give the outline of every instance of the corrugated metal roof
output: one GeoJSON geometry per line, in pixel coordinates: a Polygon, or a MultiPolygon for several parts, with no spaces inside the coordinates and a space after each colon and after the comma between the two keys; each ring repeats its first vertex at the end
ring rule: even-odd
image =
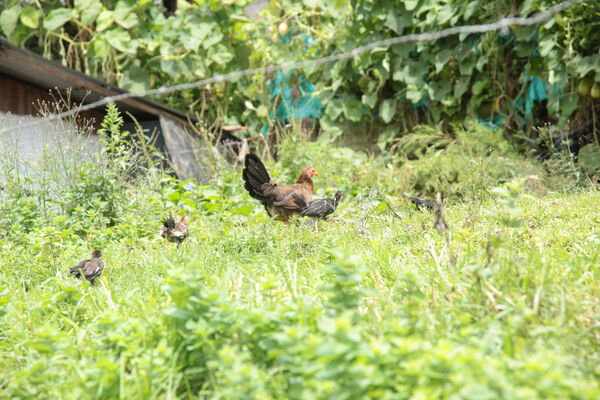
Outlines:
{"type": "MultiPolygon", "coordinates": [[[[125,93],[126,91],[111,85],[105,82],[72,69],[63,66],[58,63],[44,58],[27,50],[15,46],[4,40],[0,40],[0,73],[12,77],[29,84],[44,89],[58,89],[62,91],[70,88],[72,99],[78,102],[90,103],[104,97],[125,93]]],[[[184,120],[188,120],[186,114],[180,111],[151,100],[144,98],[129,98],[117,102],[120,109],[129,112],[137,118],[149,116],[158,118],[159,113],[166,113],[184,120]]]]}

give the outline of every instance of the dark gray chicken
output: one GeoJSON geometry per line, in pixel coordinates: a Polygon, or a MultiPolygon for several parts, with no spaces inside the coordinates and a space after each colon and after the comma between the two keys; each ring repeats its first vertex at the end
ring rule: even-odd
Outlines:
{"type": "Polygon", "coordinates": [[[300,206],[301,216],[306,216],[315,219],[315,227],[317,226],[316,221],[320,219],[326,220],[328,215],[332,214],[336,209],[343,194],[343,191],[337,191],[333,198],[315,199],[307,203],[304,200],[301,196],[294,195],[294,201],[300,206]]]}
{"type": "MultiPolygon", "coordinates": [[[[429,210],[433,210],[434,208],[435,200],[418,198],[414,197],[415,198],[410,198],[410,201],[414,204],[416,209],[418,210],[424,208],[428,209],[429,210]]],[[[446,195],[442,193],[441,195],[442,203],[446,196],[446,195]]]]}
{"type": "Polygon", "coordinates": [[[70,268],[70,274],[75,277],[79,279],[83,277],[87,280],[94,284],[95,279],[101,275],[103,270],[103,262],[101,259],[101,250],[94,250],[92,253],[92,258],[90,259],[83,260],[76,265],[70,268]]]}

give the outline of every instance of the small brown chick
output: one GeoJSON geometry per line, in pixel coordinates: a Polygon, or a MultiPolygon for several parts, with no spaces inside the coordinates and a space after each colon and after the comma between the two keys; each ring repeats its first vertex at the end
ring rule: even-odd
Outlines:
{"type": "Polygon", "coordinates": [[[180,244],[189,236],[189,230],[187,225],[190,219],[186,216],[182,217],[179,223],[175,223],[173,216],[169,216],[162,219],[163,224],[160,229],[160,236],[166,239],[167,247],[169,242],[180,244]]]}
{"type": "Polygon", "coordinates": [[[76,265],[70,268],[70,274],[75,277],[79,279],[83,277],[87,280],[94,284],[95,279],[100,276],[103,270],[103,262],[101,259],[101,250],[94,250],[92,253],[92,258],[90,259],[83,260],[76,265]]]}

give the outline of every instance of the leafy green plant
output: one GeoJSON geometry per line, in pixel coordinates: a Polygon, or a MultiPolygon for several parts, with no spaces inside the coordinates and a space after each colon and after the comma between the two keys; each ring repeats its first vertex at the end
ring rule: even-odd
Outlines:
{"type": "MultiPolygon", "coordinates": [[[[100,130],[101,140],[97,142],[90,138],[89,126],[82,120],[75,124],[75,119],[68,121],[60,120],[48,125],[48,132],[38,132],[47,140],[38,159],[27,159],[20,150],[18,143],[4,148],[0,157],[3,161],[0,176],[0,183],[7,188],[0,202],[2,227],[1,236],[7,240],[25,241],[31,243],[28,255],[55,267],[59,254],[67,243],[80,243],[87,238],[98,244],[104,243],[114,235],[122,237],[132,233],[144,236],[149,235],[149,228],[141,221],[137,221],[131,208],[140,198],[131,197],[130,187],[141,180],[148,183],[150,189],[142,195],[151,204],[153,196],[158,197],[150,188],[162,179],[162,172],[144,163],[145,158],[137,139],[132,139],[139,144],[131,145],[131,134],[122,130],[122,118],[114,105],[109,105],[107,115],[100,130]]],[[[144,203],[139,205],[138,210],[148,206],[144,203]]],[[[42,113],[49,113],[48,109],[43,109],[42,113]]],[[[65,106],[61,103],[55,107],[65,106]]]]}
{"type": "Polygon", "coordinates": [[[500,222],[503,225],[510,228],[517,228],[522,226],[523,222],[521,218],[523,212],[522,208],[518,206],[517,201],[522,195],[522,188],[524,181],[523,179],[517,179],[506,183],[503,187],[496,187],[489,189],[492,193],[498,196],[499,202],[504,208],[503,216],[495,213],[494,211],[487,210],[488,215],[500,222]]]}
{"type": "MultiPolygon", "coordinates": [[[[117,226],[84,225],[79,216],[48,207],[47,217],[36,216],[31,230],[24,231],[16,224],[1,227],[16,234],[0,235],[0,397],[5,398],[248,398],[424,398],[454,397],[530,399],[539,398],[595,399],[599,394],[597,316],[600,310],[594,301],[600,238],[597,233],[599,192],[593,187],[565,187],[547,193],[527,192],[527,181],[506,183],[499,196],[481,188],[459,201],[450,198],[444,209],[451,228],[453,263],[436,251],[445,240],[431,228],[432,214],[396,204],[402,219],[380,211],[377,199],[358,200],[375,181],[382,198],[392,199],[402,191],[404,156],[392,152],[384,162],[322,140],[315,144],[295,134],[285,134],[277,162],[265,161],[273,177],[288,182],[307,163],[323,171],[316,182],[321,194],[342,186],[350,192],[336,212],[340,219],[322,223],[318,232],[304,225],[284,225],[268,219],[260,205],[245,192],[238,168],[220,168],[209,186],[177,181],[149,168],[148,174],[129,180],[117,226]],[[166,247],[157,233],[161,215],[170,210],[190,212],[190,238],[178,248],[166,247]],[[101,281],[96,286],[69,277],[69,268],[98,245],[103,251],[104,269],[101,281]],[[504,218],[522,221],[518,229],[506,228],[504,218]],[[366,219],[362,206],[375,207],[366,219]],[[78,235],[78,225],[90,232],[78,235]],[[194,207],[185,208],[187,198],[194,207]]],[[[501,136],[485,136],[463,148],[467,154],[489,154],[490,143],[501,149],[501,136]]],[[[439,152],[464,139],[457,133],[434,151],[439,152]]],[[[31,210],[9,209],[14,220],[28,217],[31,210]]],[[[98,171],[84,170],[90,180],[98,171]]]]}
{"type": "Polygon", "coordinates": [[[481,189],[494,186],[520,176],[535,175],[545,177],[541,165],[520,155],[498,130],[490,131],[484,126],[468,121],[464,126],[455,126],[452,134],[450,135],[428,127],[418,127],[413,134],[407,135],[398,140],[390,149],[404,158],[401,167],[404,191],[412,190],[432,194],[437,192],[452,193],[464,195],[478,193],[481,189]]]}
{"type": "MultiPolygon", "coordinates": [[[[0,29],[11,42],[26,47],[66,65],[118,84],[128,90],[137,91],[201,79],[214,74],[290,61],[297,61],[350,50],[364,44],[405,34],[433,32],[454,26],[487,23],[507,15],[529,16],[556,3],[552,0],[527,1],[517,4],[504,1],[463,0],[449,3],[434,0],[401,3],[361,0],[348,3],[307,0],[300,2],[272,1],[259,19],[248,18],[243,11],[248,2],[222,4],[214,1],[179,4],[180,9],[173,15],[165,16],[163,6],[149,2],[79,0],[70,5],[56,0],[27,4],[9,0],[0,8],[0,29]]],[[[312,83],[324,110],[321,127],[330,134],[355,130],[361,135],[385,133],[385,140],[411,131],[421,124],[439,125],[444,129],[466,118],[478,118],[482,121],[518,133],[523,130],[533,134],[529,127],[558,119],[558,130],[569,120],[577,122],[595,117],[591,89],[600,79],[600,59],[597,54],[598,32],[597,3],[583,1],[536,27],[511,27],[510,31],[453,36],[435,41],[401,44],[386,48],[377,48],[349,60],[332,63],[327,66],[286,71],[287,87],[293,104],[300,96],[304,82],[312,83]],[[589,90],[576,91],[582,81],[589,90]]],[[[271,90],[278,77],[257,75],[250,77],[165,96],[161,99],[174,107],[199,113],[202,120],[224,124],[246,124],[254,137],[266,126],[274,129],[287,121],[278,121],[273,114],[284,100],[282,93],[271,90]]],[[[512,141],[521,142],[518,134],[512,141]]]]}

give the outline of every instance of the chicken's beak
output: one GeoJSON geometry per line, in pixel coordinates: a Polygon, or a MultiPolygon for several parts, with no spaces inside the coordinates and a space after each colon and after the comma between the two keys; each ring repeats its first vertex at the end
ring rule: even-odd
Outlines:
{"type": "Polygon", "coordinates": [[[315,171],[314,174],[314,176],[319,176],[318,172],[315,171]]]}

